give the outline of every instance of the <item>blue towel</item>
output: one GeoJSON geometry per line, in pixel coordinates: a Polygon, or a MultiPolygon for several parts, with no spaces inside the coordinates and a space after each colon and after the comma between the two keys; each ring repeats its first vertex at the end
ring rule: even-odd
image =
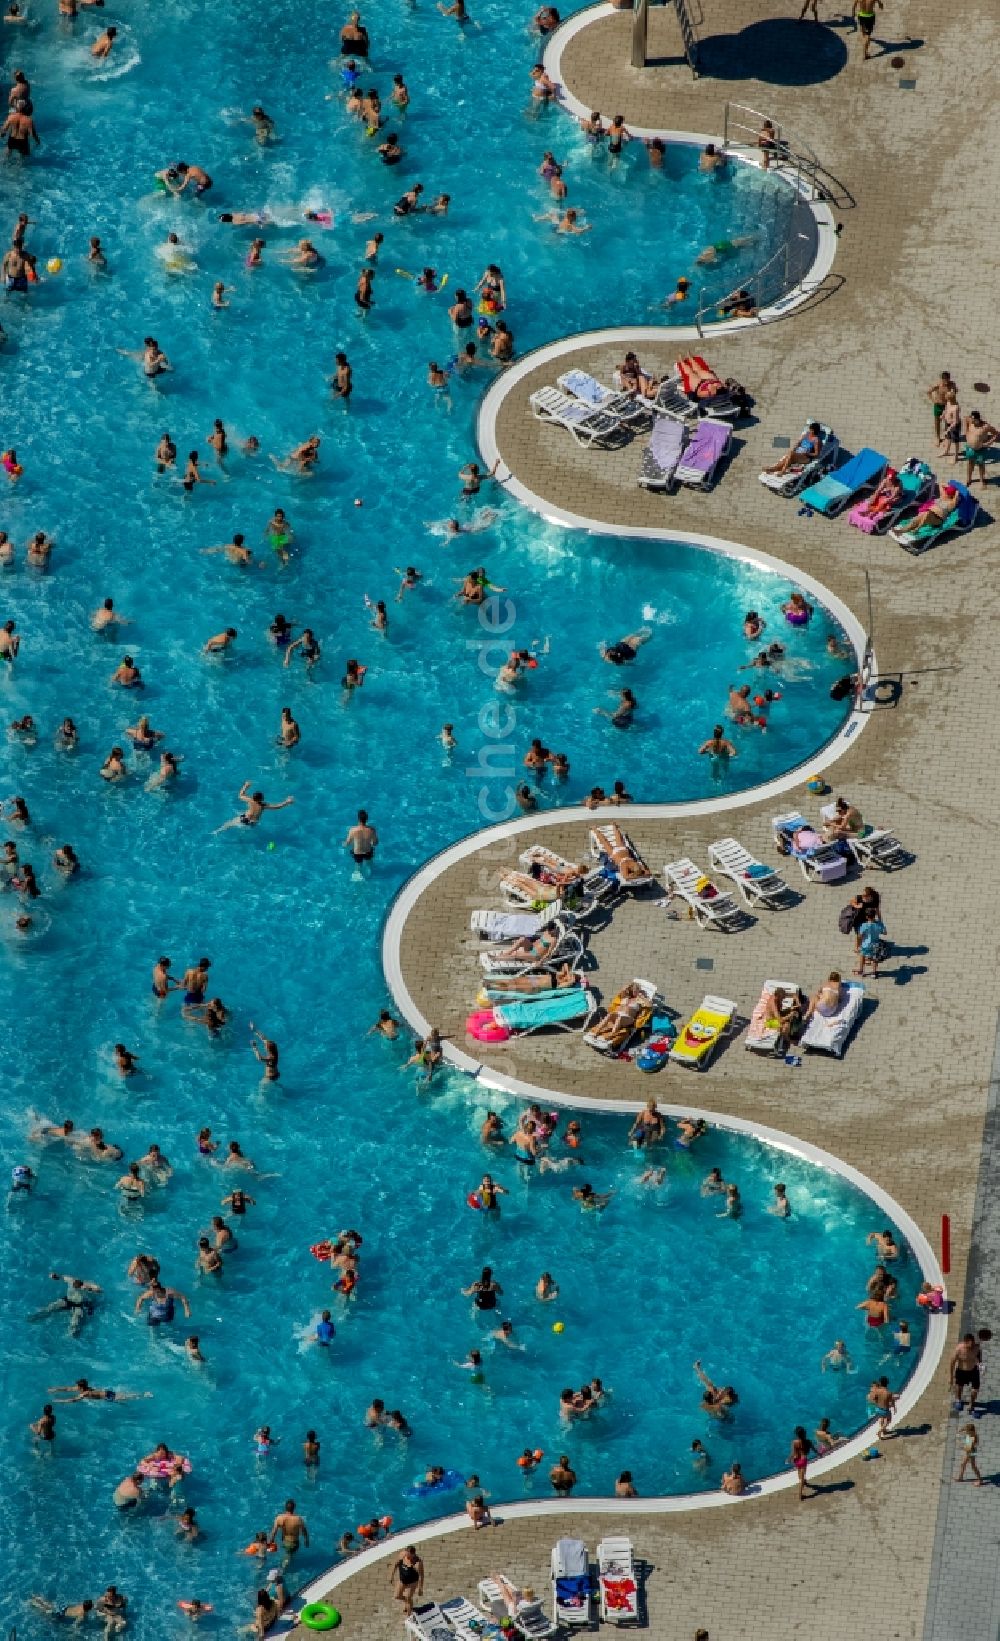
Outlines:
{"type": "Polygon", "coordinates": [[[546,994],[530,1000],[516,1001],[494,1006],[494,1016],[497,1021],[513,1030],[524,1029],[535,1029],[550,1024],[566,1023],[587,1013],[589,1005],[586,993],[581,986],[572,990],[546,994]]]}
{"type": "Polygon", "coordinates": [[[864,487],[873,483],[881,477],[887,465],[887,459],[869,447],[865,447],[833,473],[826,476],[802,492],[800,498],[803,505],[821,513],[827,513],[832,505],[844,502],[864,487]]]}

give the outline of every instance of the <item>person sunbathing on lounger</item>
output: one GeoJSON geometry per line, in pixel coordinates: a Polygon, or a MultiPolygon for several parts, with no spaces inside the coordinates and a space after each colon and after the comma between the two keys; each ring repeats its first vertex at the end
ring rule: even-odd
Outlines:
{"type": "Polygon", "coordinates": [[[944,524],[956,506],[959,490],[952,484],[944,484],[938,497],[921,505],[914,517],[896,526],[896,534],[906,534],[915,532],[926,526],[937,528],[944,524]]]}
{"type": "Polygon", "coordinates": [[[506,1577],[496,1572],[492,1572],[489,1576],[498,1588],[508,1613],[512,1617],[516,1617],[523,1604],[532,1604],[536,1599],[533,1589],[529,1587],[521,1589],[516,1586],[506,1577]]]}
{"type": "Polygon", "coordinates": [[[647,397],[653,397],[659,385],[659,380],[643,370],[635,353],[631,351],[626,353],[624,362],[618,367],[617,372],[623,392],[638,392],[647,397]]]}
{"type": "Polygon", "coordinates": [[[699,398],[710,397],[725,390],[725,384],[715,371],[706,365],[698,363],[694,356],[689,356],[677,361],[677,369],[687,394],[699,398]]]}
{"type": "Polygon", "coordinates": [[[641,1016],[650,1006],[649,999],[633,981],[626,985],[614,999],[605,1018],[590,1034],[592,1038],[616,1042],[634,1028],[641,1016]]]}
{"type": "Polygon", "coordinates": [[[768,473],[781,474],[805,466],[819,454],[822,444],[822,430],[819,422],[811,422],[796,445],[777,463],[763,470],[768,473]]]}
{"type": "Polygon", "coordinates": [[[636,852],[617,823],[611,823],[603,830],[609,846],[607,851],[614,867],[622,880],[626,882],[649,877],[648,869],[638,856],[636,852]]]}
{"type": "Polygon", "coordinates": [[[872,519],[877,518],[898,504],[902,499],[903,492],[896,469],[888,467],[884,477],[869,500],[860,504],[865,517],[872,519]]]}
{"type": "Polygon", "coordinates": [[[805,1016],[807,1022],[815,1014],[827,1019],[835,1017],[843,1007],[846,999],[845,989],[838,971],[831,971],[830,975],[817,989],[809,1001],[805,1016]]]}
{"type": "Polygon", "coordinates": [[[841,796],[836,800],[834,817],[824,823],[824,835],[830,841],[859,835],[864,827],[860,811],[841,796]]]}
{"type": "Polygon", "coordinates": [[[534,975],[511,977],[489,976],[489,992],[499,991],[519,995],[535,995],[546,991],[571,987],[579,984],[579,979],[568,963],[563,963],[556,971],[534,975]]]}
{"type": "Polygon", "coordinates": [[[535,937],[523,937],[507,947],[492,948],[490,955],[533,963],[540,963],[553,954],[561,938],[561,932],[555,928],[545,928],[535,937]]]}

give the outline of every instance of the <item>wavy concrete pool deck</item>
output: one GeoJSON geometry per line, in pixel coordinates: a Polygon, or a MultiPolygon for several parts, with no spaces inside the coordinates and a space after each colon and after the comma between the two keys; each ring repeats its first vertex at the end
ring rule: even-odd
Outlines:
{"type": "MultiPolygon", "coordinates": [[[[859,613],[867,609],[865,570],[870,572],[880,666],[910,669],[898,708],[878,712],[835,770],[836,787],[896,828],[918,857],[909,870],[878,881],[898,959],[870,989],[879,1001],[839,1064],[812,1058],[796,1071],[756,1061],[736,1042],[703,1077],[674,1067],[651,1083],[659,1095],[766,1122],[823,1145],[886,1186],[934,1240],[942,1212],[953,1216],[952,1336],[961,1321],[998,1328],[1000,1293],[980,1273],[996,1236],[990,1203],[998,1145],[981,1150],[997,1027],[1000,884],[997,862],[1000,534],[991,522],[919,560],[837,523],[803,519],[756,483],[775,434],[793,434],[813,414],[832,421],[851,449],[868,442],[894,456],[932,455],[924,387],[946,366],[963,387],[963,404],[997,417],[996,270],[1000,225],[986,198],[984,160],[999,140],[991,74],[1000,42],[998,14],[967,0],[944,9],[928,0],[888,0],[877,29],[899,44],[905,68],[890,68],[891,51],[863,66],[857,38],[840,23],[816,36],[769,0],[705,0],[705,36],[779,24],[761,61],[773,83],[740,79],[736,52],[729,53],[729,79],[693,79],[684,67],[628,69],[628,16],[614,17],[576,36],[564,58],[564,75],[582,101],[645,126],[716,130],[726,95],[768,110],[807,138],[853,193],[833,273],[844,288],[782,322],[715,341],[700,351],[755,392],[759,411],[721,484],[711,494],[650,498],[635,486],[639,449],[587,456],[555,429],[540,429],[525,412],[531,373],[504,405],[497,433],[502,456],[531,490],[567,510],[630,525],[664,525],[737,539],[810,570],[859,613]],[[847,65],[810,85],[784,84],[782,39],[800,31],[799,65],[833,60],[842,41],[847,65]],[[980,1163],[986,1183],[976,1224],[974,1312],[961,1316],[980,1163]],[[993,377],[994,395],[980,400],[967,389],[993,377]]],[[[940,1485],[954,1457],[942,1374],[876,1464],[854,1461],[833,1475],[831,1489],[803,1506],[785,1493],[726,1510],[632,1519],[627,1526],[648,1569],[648,1632],[663,1641],[689,1641],[699,1623],[718,1641],[971,1640],[996,1634],[1000,1615],[993,1567],[1000,1533],[1000,1489],[940,1485]]],[[[708,936],[640,904],[630,905],[595,942],[602,988],[651,969],[679,1008],[716,989],[753,1004],[762,979],[787,968],[809,983],[847,955],[836,925],[842,890],[809,887],[797,909],[766,915],[745,935],[708,936]]],[[[463,861],[413,913],[401,947],[407,982],[426,1014],[460,1035],[473,966],[464,931],[506,856],[463,861]]],[[[594,1512],[430,1539],[424,1549],[429,1595],[474,1594],[477,1579],[495,1566],[545,1592],[549,1546],[563,1532],[596,1540],[626,1523],[594,1512]]],[[[633,829],[654,866],[730,830],[766,853],[770,807],[751,803],[716,826],[704,821],[639,820],[633,829]]],[[[371,1641],[400,1633],[386,1559],[360,1566],[335,1594],[349,1635],[371,1641]]],[[[518,1048],[518,1064],[564,1087],[634,1098],[638,1074],[543,1045],[518,1048]]],[[[990,1416],[979,1424],[984,1475],[1000,1472],[1000,1437],[990,1416]]],[[[676,52],[673,15],[656,7],[650,28],[654,54],[676,52]]],[[[574,854],[584,826],[566,820],[545,836],[574,854]]],[[[788,1359],[790,1425],[793,1418],[796,1341],[778,1342],[788,1359]]],[[[566,362],[609,367],[611,351],[591,348],[566,362]]],[[[675,357],[668,339],[640,351],[659,365],[675,357]]],[[[1000,509],[1000,485],[985,493],[990,514],[1000,509]]],[[[664,291],[676,277],[664,247],[664,291]]],[[[557,143],[555,110],[544,141],[557,143]]]]}

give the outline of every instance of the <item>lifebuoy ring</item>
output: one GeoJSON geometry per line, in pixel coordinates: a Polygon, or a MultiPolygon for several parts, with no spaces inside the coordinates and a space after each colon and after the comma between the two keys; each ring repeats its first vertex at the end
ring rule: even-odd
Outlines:
{"type": "Polygon", "coordinates": [[[299,1616],[300,1623],[307,1629],[317,1632],[331,1631],[341,1624],[341,1615],[338,1609],[325,1601],[310,1603],[303,1608],[299,1616]]]}

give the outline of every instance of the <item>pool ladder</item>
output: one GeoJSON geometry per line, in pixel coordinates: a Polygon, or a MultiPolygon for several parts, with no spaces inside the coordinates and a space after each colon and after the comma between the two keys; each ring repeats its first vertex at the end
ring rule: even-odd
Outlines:
{"type": "MultiPolygon", "coordinates": [[[[700,0],[672,0],[681,35],[684,55],[694,75],[698,77],[698,42],[696,26],[704,21],[700,0]]],[[[648,25],[650,0],[633,0],[633,19],[631,64],[635,68],[646,68],[648,56],[648,25]]]]}

